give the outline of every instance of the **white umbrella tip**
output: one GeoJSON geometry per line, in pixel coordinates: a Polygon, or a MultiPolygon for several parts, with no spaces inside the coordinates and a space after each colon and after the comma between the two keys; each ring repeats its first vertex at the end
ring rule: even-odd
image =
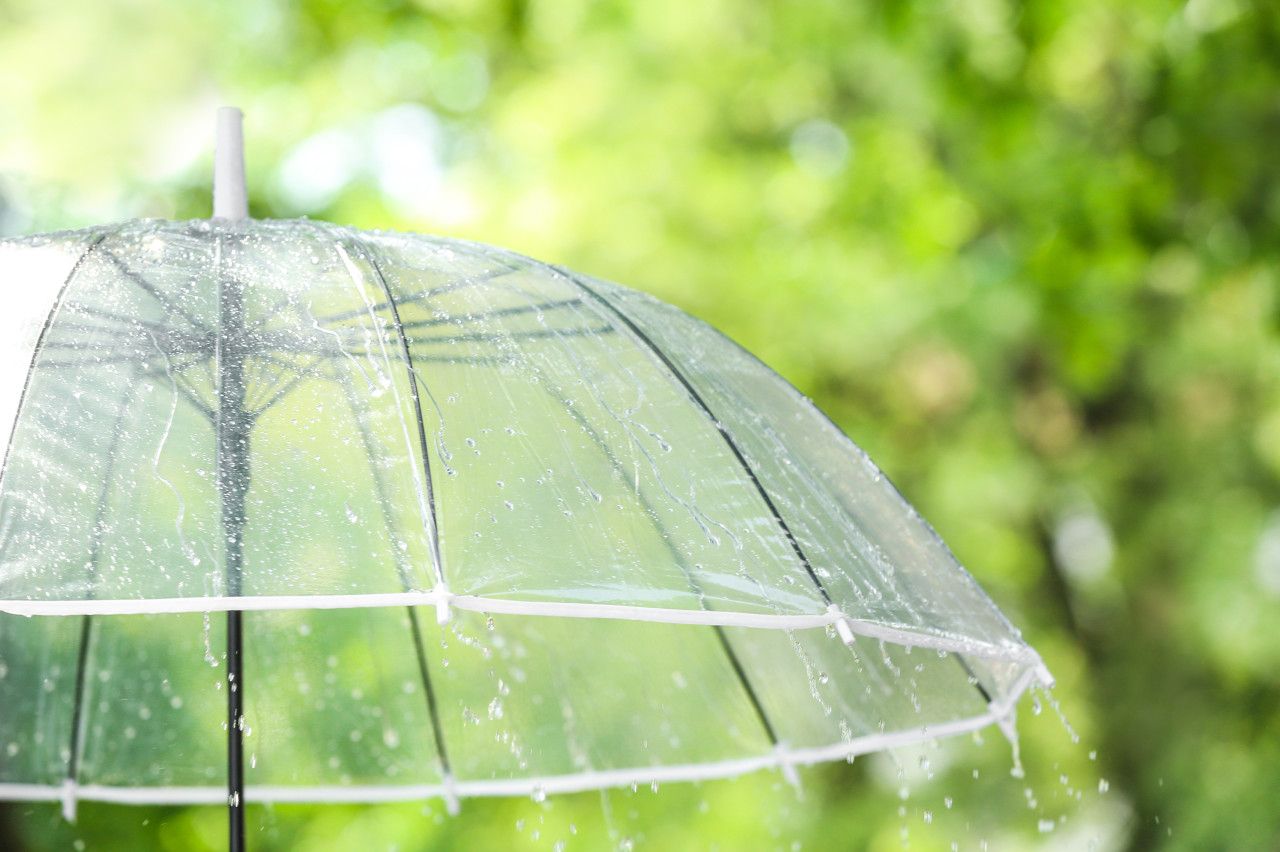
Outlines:
{"type": "Polygon", "coordinates": [[[223,106],[216,111],[216,137],[214,171],[213,218],[234,220],[248,218],[247,192],[244,169],[243,114],[237,107],[223,106]]]}

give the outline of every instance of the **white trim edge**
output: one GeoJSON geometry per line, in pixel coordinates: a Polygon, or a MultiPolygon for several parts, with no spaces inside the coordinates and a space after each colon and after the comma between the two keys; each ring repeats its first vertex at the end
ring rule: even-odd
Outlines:
{"type": "MultiPolygon", "coordinates": [[[[780,769],[841,760],[862,754],[975,731],[1010,718],[1017,701],[1037,676],[1030,668],[1015,681],[1006,699],[992,703],[984,714],[931,726],[868,735],[825,746],[793,749],[781,745],[767,754],[705,763],[585,771],[573,774],[522,779],[456,780],[447,776],[441,784],[386,786],[246,786],[246,802],[257,804],[280,803],[301,804],[384,803],[443,798],[452,814],[451,803],[463,798],[573,793],[636,784],[707,781],[730,778],[765,769],[780,769]]],[[[86,784],[76,788],[77,800],[130,805],[169,805],[226,804],[226,787],[126,787],[86,784]]],[[[60,802],[65,795],[63,785],[0,783],[0,800],[60,802]]]]}

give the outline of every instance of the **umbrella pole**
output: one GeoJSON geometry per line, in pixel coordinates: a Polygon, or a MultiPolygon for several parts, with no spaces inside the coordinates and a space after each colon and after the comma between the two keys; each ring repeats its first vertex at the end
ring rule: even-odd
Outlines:
{"type": "MultiPolygon", "coordinates": [[[[216,357],[218,406],[216,424],[217,479],[221,501],[225,551],[224,564],[228,597],[238,597],[242,592],[243,531],[245,523],[245,500],[250,478],[249,440],[251,423],[245,407],[243,294],[239,283],[230,276],[218,276],[219,328],[216,357]]],[[[244,724],[244,690],[242,660],[242,611],[229,610],[227,614],[227,740],[229,847],[232,852],[241,852],[245,849],[243,732],[244,724]]],[[[238,220],[248,218],[243,158],[242,115],[238,109],[223,107],[217,112],[217,136],[214,179],[214,219],[238,220]]]]}

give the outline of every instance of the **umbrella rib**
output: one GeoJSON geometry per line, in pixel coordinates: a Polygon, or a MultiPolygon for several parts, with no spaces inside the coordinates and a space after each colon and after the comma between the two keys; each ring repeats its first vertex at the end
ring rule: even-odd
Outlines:
{"type": "Polygon", "coordinates": [[[409,321],[403,325],[407,329],[431,328],[452,324],[460,325],[477,320],[488,320],[494,318],[544,312],[560,308],[573,306],[581,303],[581,298],[548,301],[538,304],[526,305],[492,310],[476,314],[469,314],[422,320],[409,321]]]}
{"type": "Polygon", "coordinates": [[[176,373],[173,377],[174,385],[185,399],[200,413],[212,422],[216,419],[216,413],[213,408],[203,402],[198,394],[182,376],[176,373]]]}
{"type": "Polygon", "coordinates": [[[102,319],[111,320],[127,326],[133,326],[150,329],[159,332],[167,332],[171,330],[160,323],[139,318],[132,318],[128,316],[79,302],[71,302],[67,305],[74,310],[102,319]]]}
{"type": "MultiPolygon", "coordinates": [[[[93,615],[85,615],[82,620],[76,667],[72,717],[69,738],[69,752],[66,779],[67,797],[64,801],[64,811],[74,813],[74,791],[77,784],[83,739],[83,728],[87,720],[84,714],[84,700],[90,645],[93,633],[93,615]]],[[[107,503],[121,440],[124,433],[124,420],[136,397],[139,383],[131,381],[112,428],[112,436],[107,452],[107,460],[96,507],[91,544],[87,566],[92,579],[96,579],[97,568],[101,550],[107,503]]]]}
{"type": "Polygon", "coordinates": [[[44,322],[33,349],[32,357],[25,376],[23,386],[19,395],[13,423],[6,447],[3,459],[0,463],[0,493],[3,493],[3,484],[14,439],[29,389],[30,381],[52,323],[60,310],[65,296],[73,280],[88,258],[109,236],[118,232],[120,226],[97,236],[84,250],[73,265],[55,297],[54,303],[44,322]]]}
{"type": "MultiPolygon", "coordinates": [[[[726,632],[723,625],[712,625],[719,643],[756,714],[772,746],[777,747],[781,744],[777,733],[726,632]]],[[[591,439],[608,461],[611,468],[625,486],[630,485],[626,469],[584,415],[568,402],[560,389],[549,382],[544,381],[538,383],[575,421],[591,439]]],[[[645,515],[651,519],[654,528],[662,542],[684,574],[702,609],[709,610],[702,587],[658,519],[657,513],[647,498],[637,490],[636,497],[645,515]]]]}
{"type": "Polygon", "coordinates": [[[368,264],[374,277],[387,297],[386,306],[390,308],[393,322],[404,358],[414,412],[425,480],[425,487],[431,551],[437,581],[441,586],[445,586],[437,517],[437,512],[423,409],[418,386],[418,377],[408,339],[404,332],[397,303],[389,284],[376,261],[358,243],[351,243],[352,247],[368,264]]]}
{"type": "MultiPolygon", "coordinates": [[[[835,605],[828,590],[817,574],[794,534],[736,442],[723,424],[681,370],[629,316],[604,296],[587,285],[576,275],[567,269],[551,267],[563,275],[628,327],[650,353],[663,364],[684,388],[696,404],[712,422],[766,504],[823,600],[830,607],[835,605]]],[[[955,659],[973,680],[975,688],[989,704],[992,697],[961,655],[956,652],[955,659]]]]}
{"type": "MultiPolygon", "coordinates": [[[[91,357],[75,359],[66,358],[42,362],[41,366],[47,368],[65,368],[99,366],[112,364],[146,362],[158,356],[152,355],[144,356],[136,352],[131,354],[121,354],[104,357],[91,357]]],[[[176,351],[171,353],[160,353],[176,355],[192,355],[197,356],[189,361],[174,368],[183,370],[203,360],[208,360],[209,356],[205,353],[199,352],[176,351]]]]}
{"type": "MultiPolygon", "coordinates": [[[[479,285],[519,271],[518,267],[506,267],[475,276],[465,276],[450,283],[421,291],[398,300],[397,304],[401,306],[418,302],[441,294],[479,285]]],[[[315,318],[318,323],[338,322],[358,317],[370,312],[376,312],[392,307],[394,300],[389,297],[387,301],[363,308],[348,310],[315,318]]],[[[360,253],[368,260],[368,255],[362,249],[360,253]]]]}
{"type": "MultiPolygon", "coordinates": [[[[443,777],[450,778],[452,772],[439,715],[436,695],[430,673],[420,623],[414,606],[407,606],[406,610],[418,668],[423,687],[434,739],[443,777]]],[[[358,429],[365,452],[379,505],[389,537],[394,538],[394,523],[390,511],[390,502],[386,494],[385,484],[375,462],[373,441],[368,428],[360,417],[350,379],[344,376],[339,381],[347,398],[349,407],[358,429]]],[[[390,547],[402,587],[406,592],[413,589],[412,579],[399,549],[392,542],[390,547]]]]}
{"type": "Polygon", "coordinates": [[[485,332],[467,333],[449,336],[436,336],[410,337],[409,341],[414,344],[424,345],[437,344],[453,344],[473,342],[494,343],[512,340],[527,340],[544,339],[552,337],[592,336],[610,334],[616,330],[613,326],[608,325],[599,327],[562,329],[548,328],[521,332],[517,331],[490,333],[485,332]]]}
{"type": "Polygon", "coordinates": [[[314,375],[312,371],[319,365],[321,361],[326,360],[326,356],[320,355],[315,358],[275,391],[267,400],[249,412],[249,418],[255,420],[262,414],[279,402],[301,382],[314,375]]]}
{"type": "Polygon", "coordinates": [[[104,250],[104,253],[116,268],[126,277],[150,295],[163,307],[176,313],[189,323],[193,329],[206,334],[210,333],[209,329],[200,322],[179,304],[175,302],[149,282],[139,273],[127,267],[121,259],[110,251],[104,250]]]}
{"type": "Polygon", "coordinates": [[[830,606],[834,603],[825,585],[819,577],[793,532],[735,440],[701,395],[682,371],[631,318],[604,296],[588,286],[574,274],[562,268],[552,267],[555,271],[564,276],[625,325],[652,356],[658,360],[685,390],[695,404],[714,426],[761,498],[826,605],[830,606]]]}

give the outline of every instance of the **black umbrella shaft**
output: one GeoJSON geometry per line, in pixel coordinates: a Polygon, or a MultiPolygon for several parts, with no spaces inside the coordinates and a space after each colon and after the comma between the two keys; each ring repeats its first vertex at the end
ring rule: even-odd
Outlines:
{"type": "Polygon", "coordinates": [[[228,774],[229,848],[234,852],[241,852],[245,849],[243,735],[243,702],[241,652],[241,611],[228,611],[227,616],[227,645],[228,731],[227,756],[228,774]]]}
{"type": "MultiPolygon", "coordinates": [[[[243,296],[240,284],[232,278],[224,278],[219,283],[218,388],[218,406],[216,426],[217,476],[221,502],[224,537],[224,563],[227,596],[236,597],[242,594],[243,537],[246,498],[250,477],[250,419],[245,409],[245,361],[243,296]]],[[[227,738],[229,847],[234,852],[239,852],[245,848],[243,735],[244,717],[244,688],[242,661],[242,612],[227,611],[227,738]]]]}

